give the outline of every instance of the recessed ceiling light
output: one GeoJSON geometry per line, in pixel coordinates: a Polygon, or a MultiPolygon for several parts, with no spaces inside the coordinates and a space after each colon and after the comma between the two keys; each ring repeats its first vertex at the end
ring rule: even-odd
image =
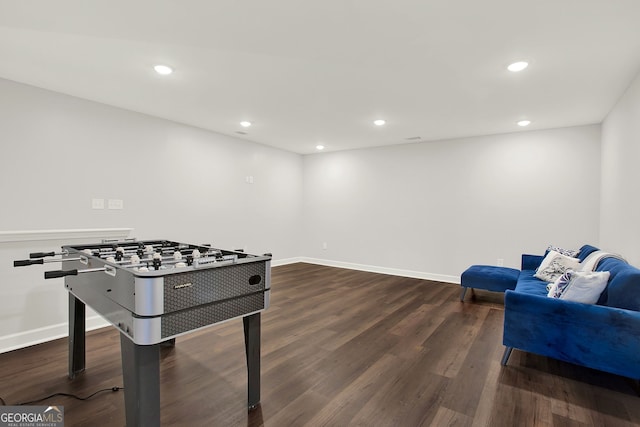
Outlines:
{"type": "Polygon", "coordinates": [[[325,147],[322,145],[316,145],[316,149],[319,150],[323,150],[325,147]]]}
{"type": "Polygon", "coordinates": [[[172,73],[173,71],[174,70],[170,67],[165,65],[156,65],[155,64],[154,69],[158,74],[164,75],[168,75],[172,73]]]}
{"type": "Polygon", "coordinates": [[[517,124],[518,126],[525,127],[531,124],[531,121],[529,120],[520,120],[522,121],[518,121],[517,124]]]}
{"type": "Polygon", "coordinates": [[[383,126],[386,122],[386,121],[382,119],[378,119],[373,122],[376,126],[383,126]]]}
{"type": "Polygon", "coordinates": [[[507,67],[508,70],[512,72],[518,72],[523,70],[527,68],[529,64],[528,63],[528,62],[523,61],[519,61],[511,64],[507,67]]]}
{"type": "Polygon", "coordinates": [[[251,126],[252,124],[251,122],[247,121],[241,121],[240,124],[241,126],[246,128],[251,126]]]}

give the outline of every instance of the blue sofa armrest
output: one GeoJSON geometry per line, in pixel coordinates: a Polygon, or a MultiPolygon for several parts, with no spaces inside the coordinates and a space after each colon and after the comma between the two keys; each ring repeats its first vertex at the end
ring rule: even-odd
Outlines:
{"type": "Polygon", "coordinates": [[[610,307],[572,302],[507,290],[505,294],[505,306],[503,342],[505,346],[515,348],[635,379],[640,379],[640,312],[610,307]]]}
{"type": "Polygon", "coordinates": [[[522,254],[521,266],[521,270],[536,270],[539,266],[544,258],[544,256],[527,254],[522,254]]]}

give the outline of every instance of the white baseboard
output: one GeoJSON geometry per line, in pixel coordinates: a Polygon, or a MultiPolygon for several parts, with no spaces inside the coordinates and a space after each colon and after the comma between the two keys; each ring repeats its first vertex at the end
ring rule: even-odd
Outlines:
{"type": "MultiPolygon", "coordinates": [[[[30,346],[68,336],[68,323],[59,323],[61,324],[47,326],[10,335],[0,337],[0,353],[3,353],[30,346]]],[[[101,317],[96,315],[86,319],[86,330],[89,331],[104,327],[110,324],[101,317]]]]}
{"type": "Polygon", "coordinates": [[[278,260],[274,260],[271,262],[271,266],[274,267],[291,264],[295,263],[302,262],[303,257],[293,257],[291,258],[282,259],[278,260]]]}
{"type": "Polygon", "coordinates": [[[320,265],[342,268],[371,272],[391,275],[443,282],[447,283],[460,284],[460,276],[454,276],[408,270],[376,266],[352,263],[337,261],[320,259],[305,257],[300,257],[298,262],[302,262],[320,265]]]}

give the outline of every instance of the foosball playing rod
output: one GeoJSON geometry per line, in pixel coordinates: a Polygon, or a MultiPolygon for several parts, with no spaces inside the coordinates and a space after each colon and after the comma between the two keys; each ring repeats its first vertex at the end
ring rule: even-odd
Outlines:
{"type": "Polygon", "coordinates": [[[60,252],[38,252],[30,253],[29,256],[30,259],[42,258],[47,257],[61,255],[68,255],[68,250],[64,250],[60,252]]]}
{"type": "MultiPolygon", "coordinates": [[[[197,264],[202,265],[220,262],[230,261],[234,260],[238,257],[234,255],[227,255],[219,258],[215,257],[205,257],[197,258],[193,260],[193,265],[197,264]]],[[[129,262],[124,260],[120,261],[115,262],[122,267],[128,268],[145,267],[153,267],[153,259],[140,259],[140,262],[136,264],[130,263],[126,263],[129,262]]],[[[186,263],[186,259],[163,258],[161,265],[172,265],[180,263],[186,263]]]]}
{"type": "MultiPolygon", "coordinates": [[[[174,262],[186,261],[186,257],[182,257],[181,259],[177,259],[172,255],[167,255],[159,257],[154,258],[152,255],[148,254],[148,257],[140,258],[139,259],[140,262],[153,262],[154,259],[158,259],[162,262],[171,262],[176,261],[174,262]]],[[[127,256],[119,260],[108,261],[106,262],[111,262],[120,265],[125,266],[129,263],[131,263],[131,256],[127,256]]],[[[202,255],[201,258],[214,258],[215,256],[202,255]]],[[[101,258],[101,259],[106,261],[106,258],[101,258]]],[[[131,255],[136,255],[135,253],[131,255]]]]}
{"type": "Polygon", "coordinates": [[[14,267],[27,266],[48,263],[60,262],[75,261],[81,261],[81,256],[76,258],[68,258],[46,259],[41,259],[43,258],[38,259],[18,260],[14,261],[14,267]]]}
{"type": "MultiPolygon", "coordinates": [[[[29,256],[30,259],[37,259],[55,256],[64,255],[68,255],[68,250],[64,250],[60,252],[38,252],[30,253],[29,256]]],[[[92,251],[92,256],[94,251],[98,251],[99,255],[114,253],[115,255],[116,250],[109,248],[98,248],[94,249],[86,248],[92,251]]],[[[176,246],[167,247],[160,244],[153,244],[151,245],[144,245],[146,246],[150,246],[154,248],[154,250],[158,248],[162,249],[171,250],[176,250],[176,246]]],[[[127,252],[136,253],[140,247],[135,245],[135,249],[131,246],[121,246],[124,250],[124,247],[131,248],[124,251],[127,252]]],[[[193,251],[193,249],[186,247],[185,250],[189,250],[193,251]]]]}
{"type": "MultiPolygon", "coordinates": [[[[197,248],[173,248],[164,247],[160,248],[163,253],[173,253],[179,251],[182,253],[189,254],[196,250],[200,250],[197,248]]],[[[88,249],[91,251],[91,255],[98,256],[102,257],[115,255],[118,251],[111,249],[103,249],[98,252],[94,255],[94,250],[88,249]]],[[[121,252],[125,255],[137,254],[138,249],[124,249],[121,252]]],[[[144,252],[145,254],[149,254],[156,253],[157,249],[154,249],[154,252],[144,252]]],[[[211,248],[207,248],[208,250],[211,248]]]]}
{"type": "Polygon", "coordinates": [[[48,271],[44,273],[44,279],[58,278],[67,276],[76,275],[83,273],[87,273],[103,271],[107,271],[108,270],[104,267],[100,268],[95,268],[78,270],[76,269],[70,270],[66,270],[48,271]]]}
{"type": "MultiPolygon", "coordinates": [[[[164,248],[168,249],[183,248],[189,248],[194,245],[179,244],[179,243],[175,244],[167,245],[160,243],[150,243],[148,244],[114,244],[109,247],[99,247],[94,249],[102,251],[106,251],[113,250],[113,246],[118,247],[127,248],[128,250],[132,250],[149,246],[156,248],[164,248]]],[[[84,249],[92,249],[88,247],[84,249]]]]}
{"type": "MultiPolygon", "coordinates": [[[[137,255],[137,253],[124,253],[120,259],[116,259],[115,254],[109,253],[101,253],[99,257],[100,259],[105,260],[110,257],[114,259],[113,261],[108,261],[120,265],[130,262],[130,258],[137,255]]],[[[157,252],[153,253],[145,253],[143,257],[139,257],[140,261],[151,261],[154,259],[154,255],[158,253],[160,259],[163,261],[169,261],[174,259],[175,253],[167,254],[161,254],[157,252]]],[[[213,252],[209,252],[201,253],[200,257],[204,258],[219,257],[225,257],[218,249],[213,252]]],[[[192,255],[194,251],[189,252],[185,252],[179,251],[183,255],[182,260],[183,260],[188,256],[192,255]]]]}

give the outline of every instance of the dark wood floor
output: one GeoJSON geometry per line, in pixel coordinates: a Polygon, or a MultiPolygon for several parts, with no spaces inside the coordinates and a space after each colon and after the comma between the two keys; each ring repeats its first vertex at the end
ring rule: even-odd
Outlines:
{"type": "MultiPolygon", "coordinates": [[[[169,426],[451,426],[640,426],[640,399],[631,380],[516,351],[505,368],[500,366],[503,310],[501,294],[478,291],[474,300],[459,301],[459,286],[413,279],[297,263],[272,269],[272,307],[262,315],[262,404],[256,411],[246,413],[246,372],[241,321],[236,320],[179,338],[174,348],[163,349],[161,371],[162,424],[169,426]]],[[[0,394],[10,405],[61,391],[85,395],[102,388],[122,385],[118,333],[109,327],[87,334],[87,371],[74,381],[67,380],[67,339],[62,339],[0,355],[1,379],[0,394]]],[[[123,391],[102,394],[83,402],[64,397],[50,399],[46,404],[64,405],[67,426],[124,426],[123,391]]]]}

